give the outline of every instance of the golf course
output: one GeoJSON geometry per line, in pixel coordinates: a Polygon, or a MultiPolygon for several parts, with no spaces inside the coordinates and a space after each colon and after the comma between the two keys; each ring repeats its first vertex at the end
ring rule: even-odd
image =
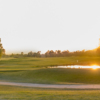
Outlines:
{"type": "MultiPolygon", "coordinates": [[[[22,57],[16,58],[10,57],[6,58],[2,57],[0,60],[0,82],[7,82],[24,83],[39,84],[62,85],[69,85],[92,84],[90,85],[94,84],[99,85],[100,83],[100,69],[84,68],[85,69],[79,68],[51,68],[54,66],[81,65],[83,66],[88,65],[92,66],[93,65],[100,65],[100,57],[54,57],[44,58],[26,57],[22,57]],[[77,61],[78,59],[78,63],[77,61]]],[[[20,100],[18,99],[25,100],[23,99],[28,100],[51,100],[71,100],[69,99],[76,100],[77,97],[77,100],[99,100],[100,96],[99,97],[100,90],[98,89],[91,89],[93,90],[85,89],[80,89],[82,90],[76,89],[67,89],[61,88],[63,89],[45,88],[34,87],[16,86],[0,85],[0,99],[12,100],[20,100]]]]}

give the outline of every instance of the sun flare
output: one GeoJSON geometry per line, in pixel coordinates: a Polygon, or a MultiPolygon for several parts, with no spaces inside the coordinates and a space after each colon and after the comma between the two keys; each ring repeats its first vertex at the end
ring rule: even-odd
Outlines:
{"type": "Polygon", "coordinates": [[[93,64],[92,69],[97,69],[99,67],[95,65],[94,66],[93,64]]]}

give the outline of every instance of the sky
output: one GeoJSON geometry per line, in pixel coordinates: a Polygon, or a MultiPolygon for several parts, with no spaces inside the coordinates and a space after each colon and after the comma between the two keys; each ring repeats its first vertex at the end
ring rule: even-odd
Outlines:
{"type": "Polygon", "coordinates": [[[99,43],[100,33],[100,0],[0,0],[0,37],[2,41],[3,46],[6,51],[6,54],[12,53],[16,53],[33,51],[41,51],[41,53],[45,53],[48,50],[62,50],[60,51],[66,50],[73,51],[86,49],[85,50],[95,49],[94,48],[98,47],[99,43]]]}

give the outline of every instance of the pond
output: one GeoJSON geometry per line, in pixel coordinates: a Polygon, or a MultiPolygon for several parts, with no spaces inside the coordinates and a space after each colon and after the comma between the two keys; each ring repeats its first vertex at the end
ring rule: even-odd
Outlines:
{"type": "Polygon", "coordinates": [[[65,66],[50,66],[47,68],[71,68],[80,69],[89,68],[96,69],[100,68],[100,66],[96,65],[88,66],[76,65],[69,65],[65,66]]]}

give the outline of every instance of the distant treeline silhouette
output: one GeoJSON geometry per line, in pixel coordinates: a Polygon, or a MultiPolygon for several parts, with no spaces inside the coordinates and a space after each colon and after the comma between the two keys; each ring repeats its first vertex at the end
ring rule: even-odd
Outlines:
{"type": "Polygon", "coordinates": [[[52,51],[54,50],[49,50],[45,53],[45,57],[62,57],[75,56],[100,56],[100,47],[97,48],[93,50],[89,50],[85,51],[86,50],[79,51],[79,50],[72,52],[71,52],[67,50],[62,51],[60,50],[52,51]]]}
{"type": "Polygon", "coordinates": [[[28,54],[24,54],[22,51],[20,54],[13,54],[13,53],[9,55],[3,55],[3,57],[13,57],[17,58],[22,57],[41,57],[41,53],[40,55],[41,51],[35,52],[30,51],[28,54]]]}
{"type": "Polygon", "coordinates": [[[92,50],[90,50],[84,51],[86,50],[79,51],[79,50],[71,52],[69,50],[65,50],[63,51],[59,50],[53,51],[54,50],[49,50],[43,54],[41,54],[41,51],[35,52],[30,51],[28,54],[24,54],[22,51],[20,54],[13,54],[13,53],[9,55],[5,55],[7,54],[3,55],[3,57],[16,57],[14,58],[23,57],[63,57],[76,56],[100,56],[100,47],[97,48],[92,50]]]}

